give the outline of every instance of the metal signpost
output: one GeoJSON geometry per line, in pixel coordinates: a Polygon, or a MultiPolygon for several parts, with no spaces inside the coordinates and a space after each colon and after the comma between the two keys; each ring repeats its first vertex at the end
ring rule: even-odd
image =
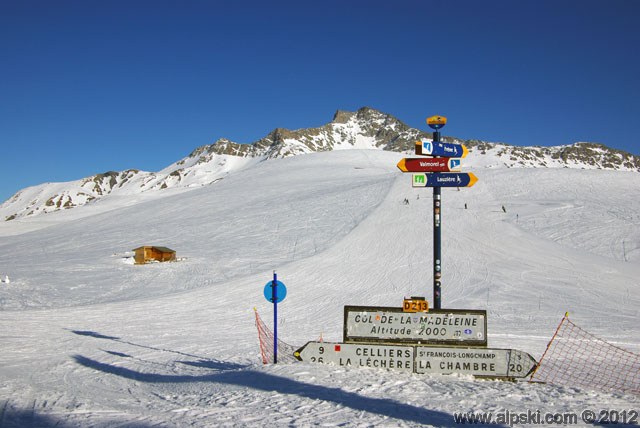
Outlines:
{"type": "Polygon", "coordinates": [[[433,242],[434,246],[433,255],[433,309],[441,309],[441,280],[442,276],[441,249],[441,224],[442,216],[441,187],[472,187],[478,178],[471,173],[465,173],[451,172],[460,170],[461,165],[460,158],[467,157],[468,149],[463,145],[442,142],[439,130],[446,125],[447,119],[443,116],[433,116],[426,119],[428,126],[434,130],[432,142],[424,138],[414,146],[416,155],[431,156],[431,158],[404,158],[397,164],[398,168],[404,172],[419,173],[412,176],[412,187],[433,187],[433,242]]]}
{"type": "MultiPolygon", "coordinates": [[[[433,259],[434,263],[433,268],[433,287],[434,309],[441,309],[441,274],[442,276],[441,265],[441,187],[436,185],[433,189],[433,234],[434,244],[433,259]]],[[[440,118],[444,120],[437,120],[438,118],[431,117],[427,119],[427,124],[434,130],[433,135],[433,143],[434,147],[440,147],[440,133],[438,130],[446,124],[446,118],[440,118]]]]}
{"type": "Polygon", "coordinates": [[[273,275],[273,280],[267,283],[264,288],[264,295],[268,302],[273,302],[274,312],[274,364],[277,364],[278,345],[277,330],[277,303],[283,301],[286,296],[287,291],[284,283],[277,280],[277,274],[274,270],[273,275]]]}
{"type": "Polygon", "coordinates": [[[431,158],[404,158],[396,166],[402,171],[412,173],[412,187],[433,187],[433,224],[434,228],[433,277],[434,310],[430,309],[426,298],[418,296],[405,297],[402,307],[344,306],[343,343],[335,343],[311,341],[293,353],[299,361],[346,366],[380,368],[416,373],[465,374],[481,377],[504,379],[524,378],[534,370],[538,364],[532,356],[519,350],[487,348],[487,314],[485,310],[441,309],[441,278],[442,274],[441,255],[441,187],[472,187],[478,180],[474,174],[460,172],[461,160],[469,153],[464,145],[441,142],[439,130],[446,124],[446,117],[434,116],[427,119],[427,123],[433,130],[433,142],[426,139],[416,143],[415,153],[431,158]]]}

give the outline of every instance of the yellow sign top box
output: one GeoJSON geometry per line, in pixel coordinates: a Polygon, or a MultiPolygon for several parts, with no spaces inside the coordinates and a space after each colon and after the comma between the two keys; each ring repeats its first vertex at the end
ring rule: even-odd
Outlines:
{"type": "Polygon", "coordinates": [[[447,119],[447,118],[443,116],[439,116],[435,115],[437,116],[432,116],[426,119],[427,124],[430,126],[437,126],[441,127],[445,125],[446,125],[447,119]]]}

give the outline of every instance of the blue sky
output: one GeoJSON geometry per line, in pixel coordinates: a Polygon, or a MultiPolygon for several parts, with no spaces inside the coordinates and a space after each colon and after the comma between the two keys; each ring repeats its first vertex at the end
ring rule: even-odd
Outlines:
{"type": "Polygon", "coordinates": [[[329,122],[337,109],[353,110],[367,105],[393,115],[409,125],[426,130],[425,118],[439,113],[450,119],[442,134],[522,145],[559,145],[590,140],[640,155],[639,131],[640,117],[640,0],[434,1],[325,0],[321,1],[66,1],[0,1],[0,140],[3,162],[0,171],[0,200],[5,200],[21,188],[46,182],[75,180],[101,172],[134,168],[154,172],[185,156],[195,148],[223,137],[242,143],[254,142],[276,127],[295,129],[319,126],[329,122]]]}

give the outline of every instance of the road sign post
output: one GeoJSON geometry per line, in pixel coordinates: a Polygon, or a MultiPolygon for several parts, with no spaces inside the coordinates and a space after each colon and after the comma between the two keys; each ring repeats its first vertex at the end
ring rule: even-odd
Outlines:
{"type": "Polygon", "coordinates": [[[441,309],[442,254],[441,249],[442,206],[441,187],[472,187],[478,180],[474,174],[459,172],[461,165],[460,158],[464,158],[468,152],[464,145],[441,142],[440,130],[446,123],[446,117],[434,116],[427,119],[427,123],[434,131],[432,140],[423,139],[416,144],[416,155],[431,156],[427,158],[406,158],[399,161],[397,166],[401,171],[413,173],[412,187],[433,187],[433,311],[424,297],[405,298],[401,308],[373,306],[344,306],[344,318],[343,343],[309,342],[293,353],[297,360],[342,366],[369,367],[408,371],[413,373],[466,374],[481,377],[507,379],[523,378],[529,375],[537,365],[535,359],[525,352],[512,349],[489,349],[487,337],[487,314],[485,310],[441,309]]]}
{"type": "Polygon", "coordinates": [[[414,173],[412,179],[412,187],[433,187],[433,306],[436,310],[441,309],[442,267],[441,234],[443,213],[441,187],[472,187],[478,178],[471,173],[459,173],[461,165],[460,158],[467,157],[468,151],[465,145],[442,142],[439,130],[444,127],[447,121],[446,117],[440,116],[433,116],[426,119],[428,126],[434,130],[432,140],[423,139],[415,144],[415,153],[419,155],[430,156],[430,158],[405,158],[399,161],[397,166],[401,171],[414,173]]]}
{"type": "Polygon", "coordinates": [[[277,345],[277,274],[274,270],[273,274],[272,291],[272,299],[274,310],[274,364],[278,363],[277,362],[278,346],[277,345]]]}
{"type": "Polygon", "coordinates": [[[267,283],[264,288],[264,295],[267,301],[273,302],[274,308],[274,344],[273,342],[274,350],[274,364],[277,364],[278,345],[277,314],[277,303],[282,301],[286,296],[286,289],[285,284],[277,280],[277,274],[274,270],[273,275],[273,280],[267,283]]]}
{"type": "MultiPolygon", "coordinates": [[[[441,187],[436,185],[433,189],[433,238],[434,242],[433,259],[433,289],[434,309],[441,309],[441,277],[442,273],[441,252],[441,187]]],[[[440,143],[440,132],[438,131],[447,121],[436,127],[430,123],[428,118],[427,123],[436,130],[433,133],[433,140],[434,146],[440,143]]]]}
{"type": "Polygon", "coordinates": [[[409,372],[419,374],[464,374],[484,378],[512,380],[529,376],[538,365],[535,359],[526,352],[513,349],[487,349],[487,314],[485,310],[465,309],[446,309],[430,310],[424,297],[405,298],[402,307],[360,306],[344,306],[344,319],[343,343],[309,341],[292,355],[300,361],[347,367],[366,367],[409,372]]]}

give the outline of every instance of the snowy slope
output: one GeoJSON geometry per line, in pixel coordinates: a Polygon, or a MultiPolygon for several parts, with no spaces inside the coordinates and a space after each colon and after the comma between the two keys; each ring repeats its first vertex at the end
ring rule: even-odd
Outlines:
{"type": "Polygon", "coordinates": [[[59,183],[46,183],[21,190],[0,206],[0,215],[7,221],[57,212],[99,203],[105,203],[112,207],[119,207],[136,203],[141,199],[161,198],[216,183],[232,172],[244,169],[261,161],[261,157],[248,158],[226,155],[196,153],[172,164],[157,173],[132,170],[117,172],[112,171],[75,181],[59,183]]]}
{"type": "MultiPolygon", "coordinates": [[[[272,308],[261,292],[275,268],[290,292],[279,308],[281,338],[297,346],[322,335],[326,341],[341,341],[343,305],[399,306],[404,295],[424,295],[431,301],[431,190],[410,188],[410,178],[394,166],[403,155],[378,150],[347,150],[269,160],[229,175],[215,185],[102,211],[88,206],[49,215],[49,227],[30,231],[27,219],[0,240],[0,276],[8,275],[12,282],[0,285],[2,352],[0,356],[0,426],[318,426],[453,426],[453,412],[505,410],[579,413],[585,409],[638,409],[638,396],[544,385],[473,380],[466,377],[414,375],[368,369],[340,368],[305,363],[261,366],[252,307],[268,322],[272,308]],[[144,244],[167,245],[185,259],[175,264],[130,265],[131,249],[144,244]],[[82,214],[68,222],[72,210],[82,214]]],[[[640,175],[633,172],[593,170],[476,167],[470,154],[466,164],[480,179],[471,189],[443,189],[443,307],[488,310],[489,346],[521,349],[539,358],[565,310],[575,322],[600,337],[639,353],[640,262],[640,175]]]]}

